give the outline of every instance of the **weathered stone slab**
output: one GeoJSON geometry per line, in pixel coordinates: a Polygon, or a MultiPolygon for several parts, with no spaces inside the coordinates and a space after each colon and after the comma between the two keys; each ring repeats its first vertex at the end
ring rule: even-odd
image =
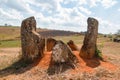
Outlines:
{"type": "Polygon", "coordinates": [[[21,40],[22,52],[22,56],[24,60],[33,60],[37,57],[42,57],[43,55],[44,48],[45,44],[45,39],[42,39],[40,35],[36,32],[36,21],[34,17],[30,17],[22,21],[21,28],[21,40]]]}
{"type": "Polygon", "coordinates": [[[55,46],[56,40],[52,38],[47,38],[47,51],[52,51],[54,44],[55,46]]]}

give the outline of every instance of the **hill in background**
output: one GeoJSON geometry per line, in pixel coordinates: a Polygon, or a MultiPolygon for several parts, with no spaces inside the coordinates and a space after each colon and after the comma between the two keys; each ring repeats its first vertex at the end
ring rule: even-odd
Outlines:
{"type": "MultiPolygon", "coordinates": [[[[14,40],[15,38],[15,40],[20,38],[20,27],[4,27],[0,26],[0,40],[14,40]]],[[[56,30],[42,29],[38,28],[37,31],[40,35],[41,33],[41,36],[48,37],[62,36],[66,36],[78,34],[82,34],[79,32],[66,31],[60,30],[56,30]]]]}

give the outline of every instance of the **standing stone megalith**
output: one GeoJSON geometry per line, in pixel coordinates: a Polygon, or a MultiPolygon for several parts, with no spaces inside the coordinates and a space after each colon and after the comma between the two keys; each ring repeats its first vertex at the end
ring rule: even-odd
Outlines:
{"type": "Polygon", "coordinates": [[[83,45],[80,51],[80,56],[84,58],[92,58],[96,55],[95,51],[96,53],[97,46],[96,46],[98,31],[98,21],[96,19],[89,17],[87,20],[88,25],[86,35],[85,33],[85,37],[84,40],[83,45]]]}
{"type": "Polygon", "coordinates": [[[30,17],[22,21],[21,28],[21,39],[22,53],[22,58],[25,60],[33,60],[38,57],[42,57],[43,55],[43,53],[45,45],[45,39],[41,38],[41,37],[36,31],[36,21],[34,17],[30,17]]]}

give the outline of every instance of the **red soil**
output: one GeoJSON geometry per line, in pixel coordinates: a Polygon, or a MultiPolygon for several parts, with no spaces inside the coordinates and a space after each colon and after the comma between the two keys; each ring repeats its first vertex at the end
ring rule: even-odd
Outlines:
{"type": "MultiPolygon", "coordinates": [[[[95,72],[95,68],[100,67],[102,67],[106,69],[107,70],[113,71],[117,69],[117,65],[116,67],[115,65],[111,63],[106,61],[104,62],[105,61],[100,61],[100,60],[95,58],[93,59],[83,59],[80,57],[79,56],[79,52],[77,51],[73,51],[76,56],[78,60],[78,62],[76,68],[77,69],[73,69],[69,71],[73,73],[73,74],[79,72],[86,72],[91,73],[95,72]]],[[[41,68],[45,69],[49,69],[48,68],[50,64],[51,56],[51,52],[45,52],[45,54],[43,58],[38,62],[34,63],[41,68]]]]}

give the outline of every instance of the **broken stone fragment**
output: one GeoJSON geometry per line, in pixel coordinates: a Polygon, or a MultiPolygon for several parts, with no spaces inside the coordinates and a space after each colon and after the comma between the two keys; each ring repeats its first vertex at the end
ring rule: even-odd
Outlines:
{"type": "Polygon", "coordinates": [[[68,41],[67,44],[71,49],[73,51],[79,51],[78,47],[75,45],[74,41],[70,40],[69,39],[69,43],[68,41]]]}
{"type": "Polygon", "coordinates": [[[47,41],[47,46],[46,44],[47,48],[47,51],[52,51],[54,44],[55,46],[56,40],[52,38],[48,38],[47,41]]]}

